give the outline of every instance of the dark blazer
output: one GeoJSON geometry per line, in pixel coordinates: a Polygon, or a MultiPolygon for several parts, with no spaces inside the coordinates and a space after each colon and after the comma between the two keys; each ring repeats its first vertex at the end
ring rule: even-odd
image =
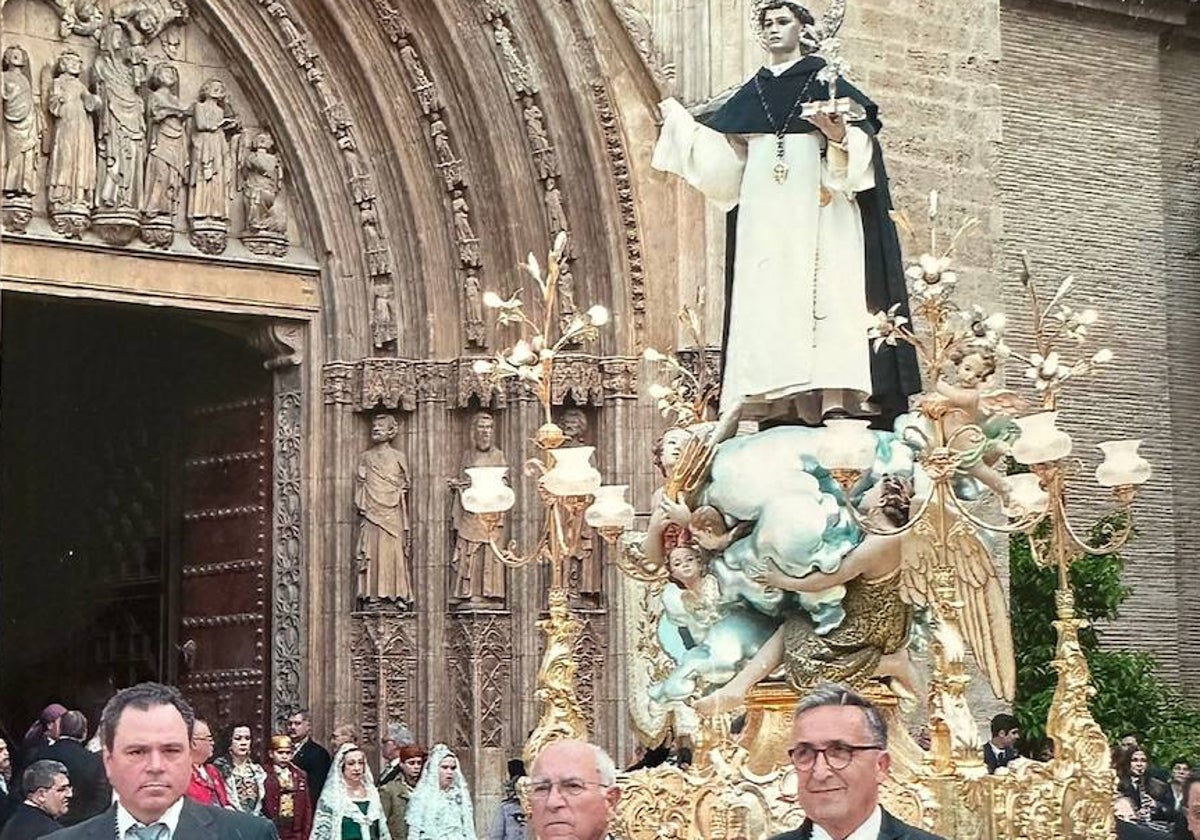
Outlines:
{"type": "Polygon", "coordinates": [[[44,747],[34,756],[34,760],[45,759],[59,761],[67,767],[69,779],[73,789],[73,794],[68,813],[61,819],[64,826],[74,825],[106,810],[112,804],[111,792],[100,755],[90,751],[79,741],[63,737],[54,743],[44,747]]]}
{"type": "MultiPolygon", "coordinates": [[[[269,821],[263,818],[230,810],[200,805],[186,798],[172,840],[279,840],[274,825],[269,821]]],[[[116,809],[115,805],[101,814],[77,825],[62,829],[50,836],[57,840],[116,840],[116,809]]]]}
{"type": "Polygon", "coordinates": [[[39,808],[21,802],[16,809],[0,833],[0,840],[33,840],[53,833],[62,828],[61,824],[39,808]]]}
{"type": "Polygon", "coordinates": [[[310,800],[314,809],[321,794],[332,763],[332,759],[328,751],[320,745],[310,739],[294,754],[293,763],[304,771],[309,782],[310,800]]]}
{"type": "Polygon", "coordinates": [[[1015,748],[1008,748],[998,751],[989,741],[984,743],[983,753],[984,761],[988,769],[988,773],[994,773],[998,768],[1006,766],[1019,755],[1015,748]]]}
{"type": "MultiPolygon", "coordinates": [[[[944,840],[941,838],[911,826],[905,823],[883,810],[881,829],[877,840],[944,840]]],[[[806,819],[800,828],[777,835],[769,840],[811,840],[813,825],[811,821],[806,819]]]]}

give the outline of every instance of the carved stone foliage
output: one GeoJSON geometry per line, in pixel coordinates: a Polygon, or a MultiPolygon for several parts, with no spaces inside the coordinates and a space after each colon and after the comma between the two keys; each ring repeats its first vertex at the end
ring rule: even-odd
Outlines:
{"type": "Polygon", "coordinates": [[[458,249],[460,285],[463,291],[460,308],[464,346],[477,349],[487,349],[487,335],[483,326],[480,284],[484,266],[483,251],[476,230],[465,163],[457,149],[454,127],[447,116],[442,95],[413,32],[389,0],[372,0],[383,29],[395,46],[412,94],[427,126],[431,165],[436,171],[446,191],[454,240],[458,249]]]}
{"type": "MultiPolygon", "coordinates": [[[[492,409],[503,409],[512,401],[532,398],[524,387],[511,380],[497,384],[491,377],[473,371],[474,358],[467,357],[446,361],[400,359],[391,357],[371,357],[356,362],[336,361],[328,363],[323,367],[322,392],[326,405],[345,405],[356,411],[415,411],[421,403],[440,403],[452,408],[479,406],[492,409]]],[[[567,353],[556,360],[552,383],[552,401],[555,405],[598,406],[608,399],[637,399],[638,359],[622,357],[601,357],[567,353]]]]}
{"type": "Polygon", "coordinates": [[[657,46],[652,26],[644,14],[629,0],[610,0],[621,21],[625,27],[633,44],[658,87],[660,91],[667,91],[673,87],[676,76],[674,64],[666,61],[657,46]]]}
{"type": "Polygon", "coordinates": [[[589,731],[593,730],[595,724],[594,713],[602,696],[602,688],[604,676],[605,653],[608,649],[608,633],[605,613],[601,611],[589,611],[583,615],[583,626],[574,646],[575,657],[580,666],[577,672],[577,691],[580,703],[586,717],[589,731]]]}
{"type": "Polygon", "coordinates": [[[512,619],[503,612],[475,613],[457,614],[451,619],[452,677],[451,695],[453,699],[454,743],[466,747],[505,747],[505,733],[511,718],[511,700],[508,689],[512,682],[512,619]]]}
{"type": "MultiPolygon", "coordinates": [[[[302,400],[299,388],[288,387],[277,393],[275,401],[275,472],[274,499],[273,634],[271,660],[272,676],[272,719],[277,720],[300,705],[302,678],[302,639],[301,624],[303,573],[301,483],[302,421],[302,400]]],[[[299,383],[293,370],[276,376],[293,378],[299,383]]]]}
{"type": "Polygon", "coordinates": [[[363,744],[378,743],[389,721],[411,721],[418,718],[416,619],[412,614],[396,614],[372,612],[353,614],[352,670],[360,710],[359,731],[363,744]]]}
{"type": "Polygon", "coordinates": [[[644,259],[642,239],[638,221],[626,146],[611,98],[604,83],[598,80],[592,83],[593,99],[604,137],[610,170],[616,189],[624,237],[624,249],[629,277],[631,305],[635,330],[639,333],[644,329],[646,304],[644,259]]]}

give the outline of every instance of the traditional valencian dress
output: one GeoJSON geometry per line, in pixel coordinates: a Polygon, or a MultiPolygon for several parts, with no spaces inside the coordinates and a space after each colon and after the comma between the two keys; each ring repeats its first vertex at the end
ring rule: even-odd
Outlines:
{"type": "Polygon", "coordinates": [[[433,749],[411,797],[406,814],[409,840],[475,840],[474,816],[467,785],[461,770],[461,765],[456,766],[454,778],[448,790],[441,789],[439,783],[439,765],[446,757],[454,757],[453,752],[443,744],[438,744],[433,749]]]}
{"type": "Polygon", "coordinates": [[[360,749],[356,745],[348,743],[342,745],[335,754],[330,772],[317,805],[311,836],[311,840],[390,840],[390,834],[380,800],[369,769],[365,770],[364,783],[367,793],[366,799],[352,799],[342,771],[347,753],[360,749]]]}
{"type": "Polygon", "coordinates": [[[820,419],[821,392],[838,392],[847,411],[874,410],[890,415],[906,408],[906,396],[920,391],[919,373],[911,347],[885,347],[873,355],[867,335],[871,314],[897,305],[907,317],[907,296],[881,151],[875,136],[880,127],[875,104],[842,80],[837,93],[855,99],[867,118],[849,123],[842,144],[829,143],[813,124],[799,117],[804,102],[829,99],[828,86],[816,77],[825,60],[810,55],[793,63],[764,67],[701,124],[676,100],[662,102],[664,126],[653,156],[653,167],[679,175],[730,215],[724,362],[720,410],[742,403],[745,417],[765,418],[784,413],[810,420],[820,419]]]}

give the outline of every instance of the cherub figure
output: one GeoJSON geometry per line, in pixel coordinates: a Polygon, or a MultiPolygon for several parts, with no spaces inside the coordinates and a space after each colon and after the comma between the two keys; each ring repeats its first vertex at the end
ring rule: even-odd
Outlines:
{"type": "Polygon", "coordinates": [[[1019,435],[1019,429],[1008,414],[1025,406],[1025,402],[1011,390],[984,390],[998,368],[993,349],[981,347],[961,348],[950,357],[955,371],[953,384],[940,377],[936,385],[936,393],[926,398],[923,404],[926,414],[932,417],[942,416],[947,439],[952,447],[961,454],[960,469],[992,491],[1007,505],[1010,500],[1010,486],[1006,476],[995,467],[1019,435]],[[978,426],[983,435],[964,434],[960,431],[970,424],[978,426]]]}
{"type": "Polygon", "coordinates": [[[714,554],[723,552],[736,541],[749,534],[753,529],[753,523],[740,521],[732,526],[727,525],[725,518],[716,508],[710,505],[702,505],[692,512],[688,527],[695,542],[704,550],[714,554]]]}

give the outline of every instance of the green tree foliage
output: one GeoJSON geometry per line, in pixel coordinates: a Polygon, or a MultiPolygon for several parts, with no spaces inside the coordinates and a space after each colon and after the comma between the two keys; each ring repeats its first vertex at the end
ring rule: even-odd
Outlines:
{"type": "MultiPolygon", "coordinates": [[[[1091,704],[1094,717],[1113,743],[1124,734],[1136,732],[1155,763],[1164,764],[1181,757],[1200,762],[1200,707],[1158,676],[1156,659],[1148,653],[1100,648],[1094,626],[1081,631],[1081,644],[1087,656],[1096,692],[1091,704]]],[[[1018,695],[1014,710],[1024,736],[1036,743],[1045,737],[1045,722],[1057,679],[1052,663],[1057,639],[1052,623],[1055,617],[1054,594],[1057,583],[1057,570],[1037,568],[1026,537],[1018,534],[1010,543],[1011,609],[1018,678],[1018,695]]],[[[1124,562],[1117,553],[1082,559],[1072,566],[1071,577],[1075,593],[1077,615],[1099,624],[1117,617],[1121,605],[1132,592],[1122,581],[1124,562]]]]}

